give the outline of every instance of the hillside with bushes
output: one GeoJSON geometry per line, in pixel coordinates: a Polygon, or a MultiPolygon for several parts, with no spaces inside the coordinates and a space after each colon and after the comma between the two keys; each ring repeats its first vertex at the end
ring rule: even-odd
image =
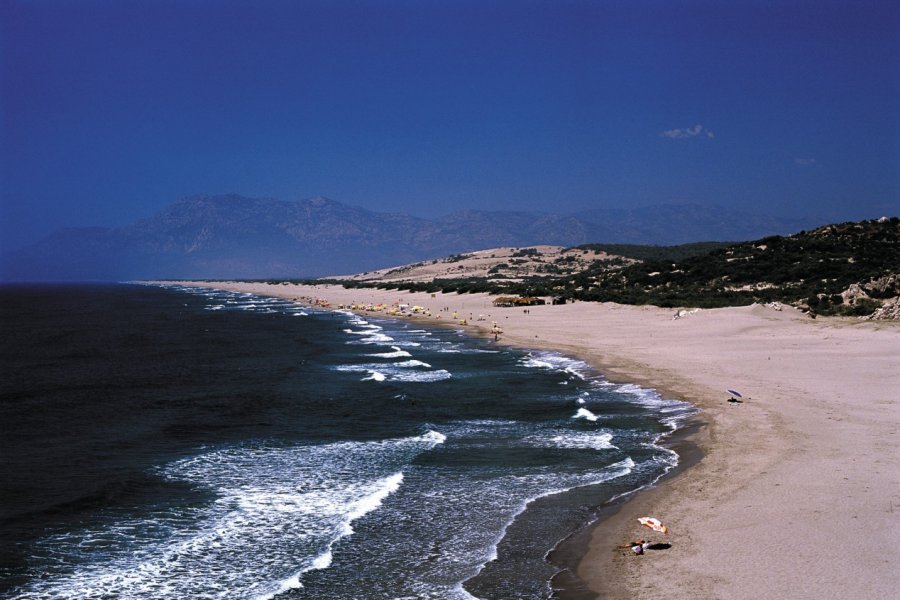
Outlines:
{"type": "MultiPolygon", "coordinates": [[[[511,273],[505,266],[489,268],[478,275],[461,271],[459,277],[437,276],[431,279],[319,279],[352,287],[372,287],[432,292],[486,292],[496,294],[528,296],[550,296],[559,301],[606,301],[630,304],[649,304],[666,307],[721,307],[773,302],[787,303],[815,314],[864,316],[881,309],[889,316],[896,314],[900,289],[900,221],[897,217],[830,225],[788,236],[770,236],[752,242],[732,243],[703,243],[664,247],[614,244],[592,244],[556,251],[551,260],[538,249],[520,249],[513,253],[539,265],[535,268],[511,273]]],[[[467,259],[464,254],[444,259],[456,263],[467,259]]]]}

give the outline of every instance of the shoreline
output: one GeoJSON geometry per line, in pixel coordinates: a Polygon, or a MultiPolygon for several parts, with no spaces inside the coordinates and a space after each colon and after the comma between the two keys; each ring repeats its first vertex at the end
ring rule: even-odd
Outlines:
{"type": "MultiPolygon", "coordinates": [[[[581,358],[614,383],[633,383],[659,391],[664,397],[687,401],[701,411],[682,436],[672,435],[663,445],[683,451],[696,447],[695,462],[679,451],[679,465],[654,485],[600,508],[595,522],[558,545],[551,555],[570,564],[586,589],[559,590],[555,597],[576,600],[592,597],[617,598],[781,598],[889,597],[900,584],[900,575],[891,567],[900,561],[900,550],[893,540],[900,531],[900,468],[891,457],[900,454],[900,323],[821,319],[814,321],[789,308],[781,310],[758,306],[702,310],[674,320],[672,309],[589,303],[532,307],[528,310],[493,308],[487,294],[432,294],[320,285],[310,286],[181,281],[169,283],[212,287],[294,299],[299,296],[326,297],[338,304],[398,301],[445,308],[471,320],[461,327],[449,319],[417,317],[418,321],[460,328],[470,334],[489,336],[493,320],[504,329],[500,343],[522,348],[547,349],[581,358]],[[617,546],[646,534],[636,522],[636,516],[657,516],[671,528],[670,548],[637,556],[617,546]],[[727,389],[741,389],[746,401],[733,405],[725,402],[727,389]]],[[[561,575],[555,585],[569,585],[561,575]]]]}
{"type": "MultiPolygon", "coordinates": [[[[548,561],[561,570],[550,581],[554,600],[592,600],[596,598],[627,598],[630,592],[616,579],[609,576],[592,580],[592,588],[578,573],[580,565],[590,555],[592,538],[614,539],[617,531],[632,524],[634,512],[644,513],[644,501],[654,490],[665,489],[667,483],[678,477],[702,460],[704,451],[693,439],[707,425],[697,414],[689,418],[685,424],[667,437],[662,445],[675,451],[679,458],[678,464],[657,481],[609,501],[597,507],[595,519],[559,543],[548,555],[548,561]]],[[[595,563],[594,568],[604,569],[595,563]]]]}

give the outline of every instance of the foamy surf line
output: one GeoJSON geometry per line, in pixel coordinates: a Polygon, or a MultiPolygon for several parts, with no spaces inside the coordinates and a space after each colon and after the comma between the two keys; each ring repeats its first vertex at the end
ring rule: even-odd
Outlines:
{"type": "MultiPolygon", "coordinates": [[[[563,372],[573,379],[589,382],[596,387],[611,390],[651,410],[668,429],[668,433],[658,435],[652,443],[653,447],[670,455],[673,463],[669,470],[678,464],[678,454],[662,445],[662,440],[679,429],[683,422],[697,414],[696,408],[687,403],[663,398],[656,390],[633,384],[613,384],[581,359],[569,357],[556,351],[529,351],[520,361],[524,366],[563,372]]],[[[395,358],[408,357],[409,361],[395,363],[385,370],[382,365],[347,365],[345,370],[366,372],[363,381],[435,382],[450,378],[452,374],[442,369],[404,373],[401,369],[411,366],[428,366],[415,361],[401,346],[420,346],[419,342],[408,340],[399,341],[384,332],[384,327],[370,321],[364,316],[347,309],[331,309],[332,312],[346,316],[348,323],[361,329],[344,329],[345,333],[355,338],[347,343],[370,345],[391,345],[391,352],[368,354],[374,358],[395,358]]],[[[220,300],[225,295],[240,308],[255,309],[260,306],[270,313],[273,304],[297,310],[297,304],[280,298],[208,287],[194,288],[186,286],[176,286],[179,290],[202,295],[212,300],[220,300]]],[[[584,396],[575,399],[579,406],[572,418],[595,422],[601,417],[586,407],[584,396]]],[[[406,334],[433,335],[429,329],[406,329],[406,334]]],[[[398,319],[379,317],[382,322],[406,323],[398,319]]],[[[462,337],[468,336],[465,330],[457,329],[453,331],[462,337]]],[[[496,352],[495,350],[467,349],[476,352],[496,352]]],[[[456,352],[453,347],[442,350],[446,352],[456,352]]]]}
{"type": "MultiPolygon", "coordinates": [[[[632,399],[634,403],[651,409],[669,429],[671,433],[675,432],[683,422],[696,414],[696,409],[688,403],[662,398],[657,391],[634,384],[613,384],[581,359],[569,357],[555,351],[535,350],[527,353],[521,362],[524,366],[564,372],[571,378],[589,382],[594,386],[612,390],[632,399]]],[[[237,304],[236,308],[254,310],[261,306],[266,313],[276,306],[293,313],[299,308],[295,302],[283,298],[204,285],[196,286],[163,283],[155,285],[193,294],[202,295],[215,302],[216,308],[207,308],[218,311],[222,299],[237,304]]],[[[399,341],[384,333],[383,327],[368,320],[366,316],[347,309],[327,309],[323,312],[330,312],[346,316],[349,324],[361,327],[361,330],[344,330],[354,338],[347,343],[369,345],[390,345],[392,352],[369,354],[374,358],[398,358],[409,355],[401,347],[420,346],[419,342],[408,340],[399,341]]],[[[399,381],[439,381],[452,375],[442,369],[430,375],[401,375],[393,377],[399,381]]],[[[365,380],[383,381],[391,379],[392,375],[370,364],[365,380]]],[[[597,419],[597,415],[585,407],[585,411],[578,411],[574,417],[593,421],[597,419]]],[[[405,333],[431,336],[432,332],[428,329],[407,329],[405,333]]],[[[379,321],[406,324],[403,320],[379,316],[379,321]]],[[[460,337],[468,337],[465,330],[453,329],[460,337]]],[[[466,349],[471,352],[497,352],[494,350],[466,349]]],[[[582,397],[576,401],[583,407],[586,403],[582,397]]],[[[443,352],[456,352],[456,348],[447,348],[443,352]]]]}
{"type": "Polygon", "coordinates": [[[352,523],[368,513],[378,509],[387,497],[398,490],[403,480],[402,471],[382,480],[378,489],[368,496],[363,498],[350,508],[344,527],[328,544],[326,550],[313,559],[312,564],[302,569],[294,575],[280,582],[276,590],[256,596],[257,600],[270,600],[285,592],[302,587],[301,577],[309,571],[327,569],[333,563],[333,547],[340,540],[353,534],[352,523]]]}
{"type": "MultiPolygon", "coordinates": [[[[530,351],[521,360],[521,364],[526,367],[544,369],[561,372],[585,382],[598,389],[612,391],[634,403],[651,409],[660,416],[660,420],[674,431],[682,421],[696,414],[696,409],[689,403],[662,397],[657,390],[630,383],[619,384],[610,382],[599,372],[582,360],[551,351],[530,351]]],[[[597,417],[587,409],[579,412],[574,416],[594,421],[597,417]]],[[[583,406],[588,393],[583,393],[575,402],[583,406]]]]}
{"type": "Polygon", "coordinates": [[[443,369],[434,369],[429,365],[420,361],[404,361],[400,363],[394,363],[374,364],[370,363],[350,365],[339,365],[331,368],[335,371],[353,373],[366,373],[360,381],[373,381],[377,382],[390,381],[417,383],[431,383],[443,381],[451,378],[453,374],[443,369]]]}
{"type": "Polygon", "coordinates": [[[521,360],[521,364],[526,367],[553,370],[568,374],[571,377],[583,381],[597,376],[587,363],[579,359],[569,357],[559,353],[548,351],[530,351],[521,360]]]}
{"type": "MultiPolygon", "coordinates": [[[[568,357],[551,351],[529,352],[521,361],[523,365],[534,368],[564,371],[573,375],[597,388],[608,390],[620,395],[633,403],[650,409],[669,430],[655,436],[648,446],[664,455],[662,472],[643,484],[615,495],[606,502],[611,502],[630,496],[655,485],[665,476],[678,466],[681,458],[675,450],[664,445],[664,440],[672,435],[688,420],[699,412],[696,407],[686,402],[663,398],[656,389],[642,387],[633,383],[618,384],[610,382],[600,373],[593,370],[586,362],[568,357]]],[[[596,422],[601,417],[585,407],[590,396],[589,392],[584,392],[575,399],[577,409],[572,419],[582,419],[589,422],[596,422]]],[[[601,446],[609,443],[609,439],[598,442],[601,446]]],[[[632,469],[636,466],[631,462],[632,469]]]]}
{"type": "Polygon", "coordinates": [[[204,308],[209,311],[221,311],[225,312],[237,310],[267,314],[275,314],[279,312],[293,316],[309,316],[306,308],[291,300],[279,297],[262,295],[246,292],[235,291],[222,288],[163,283],[153,284],[142,283],[141,285],[150,285],[203,297],[211,303],[204,308]]]}
{"type": "Polygon", "coordinates": [[[670,429],[670,433],[674,433],[681,425],[685,421],[698,413],[698,409],[689,403],[677,400],[664,398],[656,389],[646,388],[631,383],[621,384],[611,383],[601,376],[592,383],[602,389],[608,389],[622,395],[626,400],[649,409],[660,421],[670,429]]]}
{"type": "Polygon", "coordinates": [[[270,598],[301,586],[304,573],[331,567],[334,544],[354,533],[353,524],[379,507],[403,485],[403,471],[417,455],[445,442],[444,434],[431,430],[419,436],[368,442],[339,442],[325,445],[271,448],[266,446],[230,447],[183,459],[157,469],[162,477],[212,490],[216,499],[204,506],[185,506],[77,532],[52,536],[43,543],[54,546],[64,561],[67,554],[88,560],[72,571],[37,579],[21,590],[21,597],[34,599],[173,598],[218,598],[229,597],[270,598]],[[102,549],[102,556],[83,555],[83,549],[97,545],[102,549]],[[348,471],[359,474],[352,481],[345,478],[348,471]],[[285,578],[277,575],[297,569],[285,578]]]}
{"type": "Polygon", "coordinates": [[[479,574],[488,564],[498,559],[498,549],[500,544],[506,536],[509,528],[528,508],[531,504],[540,499],[568,492],[577,488],[601,484],[631,473],[635,466],[634,462],[630,457],[603,469],[601,473],[589,480],[580,482],[572,486],[551,489],[523,500],[507,521],[493,543],[487,559],[478,569],[479,574]]]}
{"type": "Polygon", "coordinates": [[[379,358],[396,358],[411,357],[410,353],[402,349],[397,346],[391,346],[391,352],[387,352],[367,354],[366,356],[370,357],[379,358]]]}
{"type": "MultiPolygon", "coordinates": [[[[543,370],[560,372],[566,379],[562,382],[584,389],[583,381],[591,388],[607,390],[622,396],[632,403],[647,408],[647,413],[655,416],[671,430],[656,436],[650,446],[666,455],[659,458],[661,462],[667,464],[666,473],[678,463],[678,454],[658,444],[664,437],[679,427],[682,421],[693,413],[687,404],[663,399],[656,391],[629,384],[611,384],[582,361],[566,357],[555,352],[533,351],[521,364],[525,366],[543,370]]],[[[373,358],[412,358],[403,348],[419,344],[400,337],[404,334],[415,334],[416,330],[395,333],[393,326],[379,327],[361,319],[348,319],[347,323],[352,329],[346,332],[353,341],[385,346],[390,346],[391,352],[380,352],[364,355],[373,358]]],[[[606,416],[596,405],[591,393],[584,392],[569,400],[574,403],[569,418],[576,418],[579,427],[591,427],[606,416]],[[578,407],[583,407],[585,411],[578,415],[578,407]]],[[[560,446],[603,450],[613,446],[608,439],[599,437],[594,441],[583,440],[575,441],[557,440],[560,446]]],[[[398,372],[405,368],[391,363],[377,363],[370,361],[371,370],[366,369],[367,378],[374,381],[387,379],[388,375],[385,371],[374,369],[387,365],[398,372]]],[[[651,481],[619,495],[630,494],[655,483],[664,473],[654,477],[651,481]]],[[[511,517],[510,524],[524,511],[532,500],[523,502],[520,510],[511,517]]],[[[438,351],[453,352],[459,349],[441,341],[447,347],[438,351]]],[[[317,560],[323,565],[330,556],[323,553],[317,560]]],[[[399,322],[404,321],[386,318],[380,321],[399,322]]],[[[505,536],[505,528],[498,538],[497,543],[505,536]]],[[[537,497],[559,492],[552,491],[537,497]]],[[[314,570],[310,567],[302,572],[314,570]]],[[[497,554],[494,546],[492,553],[497,554]]],[[[439,362],[430,358],[435,364],[439,362]]]]}
{"type": "MultiPolygon", "coordinates": [[[[555,371],[566,374],[571,378],[586,382],[596,389],[612,391],[633,403],[647,408],[657,415],[661,423],[665,424],[672,432],[676,431],[682,422],[698,413],[693,405],[681,401],[663,398],[655,389],[642,387],[632,383],[618,384],[609,382],[604,376],[581,359],[569,357],[553,351],[530,351],[519,362],[525,367],[555,371]]],[[[584,392],[575,400],[579,407],[572,418],[597,421],[600,417],[585,406],[590,398],[590,392],[584,392]]]]}

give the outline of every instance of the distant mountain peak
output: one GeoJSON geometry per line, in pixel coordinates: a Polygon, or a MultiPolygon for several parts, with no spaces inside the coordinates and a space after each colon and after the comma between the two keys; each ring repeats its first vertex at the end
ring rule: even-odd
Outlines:
{"type": "Polygon", "coordinates": [[[117,229],[76,229],[59,232],[17,252],[0,257],[0,278],[8,280],[113,280],[147,278],[230,278],[311,277],[338,272],[360,272],[489,248],[543,245],[575,246],[593,242],[644,243],[668,245],[710,239],[739,241],[795,231],[820,223],[806,223],[799,227],[780,219],[741,217],[720,209],[691,205],[616,211],[586,211],[572,215],[544,212],[469,209],[434,219],[378,212],[357,206],[346,205],[321,195],[297,202],[248,197],[237,194],[212,195],[200,194],[179,199],[148,218],[117,229]]]}
{"type": "Polygon", "coordinates": [[[343,206],[342,204],[324,196],[319,195],[306,199],[304,203],[317,208],[321,207],[330,206],[343,206]]]}

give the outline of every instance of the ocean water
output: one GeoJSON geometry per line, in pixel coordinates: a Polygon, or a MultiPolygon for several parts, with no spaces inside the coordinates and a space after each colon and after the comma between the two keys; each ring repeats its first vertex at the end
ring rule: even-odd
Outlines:
{"type": "Polygon", "coordinates": [[[213,290],[124,285],[1,287],[0,471],[0,596],[16,598],[235,598],[396,599],[545,598],[556,569],[545,557],[558,542],[588,522],[603,501],[651,483],[677,463],[677,456],[659,444],[693,409],[636,386],[612,385],[582,362],[556,353],[507,349],[450,329],[423,329],[416,324],[298,306],[287,301],[213,290]]]}

